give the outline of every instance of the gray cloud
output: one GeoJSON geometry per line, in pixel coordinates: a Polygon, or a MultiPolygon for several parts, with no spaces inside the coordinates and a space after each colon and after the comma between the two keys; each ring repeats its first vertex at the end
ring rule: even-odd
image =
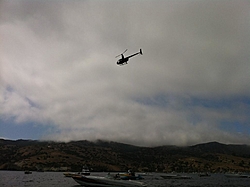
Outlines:
{"type": "Polygon", "coordinates": [[[246,112],[250,111],[249,101],[250,87],[249,82],[250,78],[249,53],[250,46],[249,36],[250,30],[249,13],[250,5],[248,1],[227,2],[223,1],[149,1],[145,2],[137,1],[120,2],[112,1],[37,1],[33,2],[26,0],[14,2],[1,1],[0,32],[2,42],[0,54],[1,71],[1,87],[0,102],[3,107],[0,111],[0,117],[5,119],[14,118],[17,123],[35,122],[44,125],[53,125],[58,130],[43,137],[47,139],[68,140],[83,139],[101,139],[114,140],[141,145],[177,144],[182,145],[215,140],[227,143],[249,143],[249,135],[243,135],[236,132],[230,132],[220,127],[222,121],[239,121],[249,126],[249,119],[246,112]],[[121,67],[116,66],[115,56],[128,48],[127,55],[137,51],[142,47],[145,55],[135,57],[129,61],[129,65],[121,67]],[[216,103],[223,99],[232,105],[217,108],[216,104],[209,107],[191,102],[193,99],[209,101],[216,103]],[[248,103],[235,98],[247,97],[248,103]]]}

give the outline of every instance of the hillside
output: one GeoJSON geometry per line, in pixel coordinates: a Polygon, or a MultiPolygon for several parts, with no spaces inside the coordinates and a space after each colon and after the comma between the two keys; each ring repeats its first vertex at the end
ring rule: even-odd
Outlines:
{"type": "Polygon", "coordinates": [[[73,141],[68,143],[46,142],[27,140],[18,140],[16,141],[0,139],[0,170],[37,170],[60,171],[70,170],[75,171],[80,171],[82,166],[86,164],[94,171],[124,171],[131,168],[137,171],[161,171],[170,172],[174,171],[179,172],[203,172],[201,171],[218,172],[235,171],[250,172],[250,146],[244,145],[227,145],[214,142],[192,146],[183,147],[171,146],[147,147],[140,147],[114,142],[96,141],[98,142],[82,141],[73,141]]]}

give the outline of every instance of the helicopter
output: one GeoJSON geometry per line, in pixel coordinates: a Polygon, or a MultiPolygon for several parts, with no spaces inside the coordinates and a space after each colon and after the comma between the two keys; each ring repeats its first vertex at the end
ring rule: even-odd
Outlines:
{"type": "Polygon", "coordinates": [[[116,57],[116,58],[120,56],[123,57],[117,61],[117,65],[121,65],[120,66],[128,64],[127,61],[128,63],[129,58],[130,58],[136,55],[141,54],[142,56],[143,52],[142,54],[142,49],[140,49],[140,51],[136,53],[126,57],[125,58],[123,54],[127,51],[127,48],[124,52],[117,56],[116,57]]]}

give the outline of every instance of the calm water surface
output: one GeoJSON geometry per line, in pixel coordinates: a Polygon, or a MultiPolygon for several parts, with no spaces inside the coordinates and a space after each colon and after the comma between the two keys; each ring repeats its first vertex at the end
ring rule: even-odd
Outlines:
{"type": "MultiPolygon", "coordinates": [[[[71,178],[64,177],[63,172],[32,172],[32,174],[26,174],[22,171],[0,171],[0,187],[60,187],[79,187],[81,186],[71,178]]],[[[211,177],[200,177],[196,174],[185,174],[192,177],[192,179],[178,179],[174,180],[170,179],[164,179],[159,176],[163,174],[153,173],[152,176],[145,176],[143,182],[149,187],[250,187],[250,178],[228,178],[221,174],[212,174],[211,177]]],[[[108,173],[91,173],[91,175],[105,176],[108,173]]]]}

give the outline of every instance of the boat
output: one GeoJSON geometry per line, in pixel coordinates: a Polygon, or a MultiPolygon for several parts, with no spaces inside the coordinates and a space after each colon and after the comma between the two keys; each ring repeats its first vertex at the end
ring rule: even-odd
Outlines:
{"type": "Polygon", "coordinates": [[[210,174],[206,172],[207,173],[200,173],[199,176],[202,177],[210,177],[211,175],[210,174]]]}
{"type": "Polygon", "coordinates": [[[26,174],[32,174],[32,172],[27,170],[23,173],[26,174]]]}
{"type": "Polygon", "coordinates": [[[88,167],[87,166],[88,165],[83,166],[82,171],[82,172],[79,174],[87,176],[88,175],[90,175],[90,171],[88,167]]]}
{"type": "Polygon", "coordinates": [[[237,174],[232,173],[232,175],[230,172],[229,174],[225,174],[225,177],[232,178],[249,178],[250,176],[248,175],[241,174],[235,173],[237,174]]]}
{"type": "Polygon", "coordinates": [[[154,176],[152,175],[154,174],[145,172],[143,173],[137,173],[138,175],[143,176],[154,176]]]}
{"type": "Polygon", "coordinates": [[[161,175],[162,178],[167,179],[190,179],[193,177],[183,175],[175,174],[171,174],[167,175],[161,175]]]}
{"type": "Polygon", "coordinates": [[[135,173],[133,171],[129,170],[127,171],[129,172],[122,173],[118,173],[118,174],[120,178],[120,179],[125,180],[140,180],[144,178],[140,175],[135,175],[135,173]]]}
{"type": "Polygon", "coordinates": [[[138,181],[130,180],[121,180],[118,175],[119,174],[113,175],[108,174],[108,175],[104,177],[98,176],[80,176],[80,175],[71,177],[75,180],[75,181],[81,185],[83,185],[86,187],[94,187],[92,186],[99,187],[111,187],[115,186],[124,187],[145,187],[147,186],[143,183],[138,181]]]}
{"type": "Polygon", "coordinates": [[[87,176],[90,175],[90,172],[87,166],[86,165],[84,166],[83,167],[81,172],[76,172],[78,173],[74,172],[65,172],[63,173],[65,177],[70,177],[78,175],[83,175],[87,176]]]}
{"type": "Polygon", "coordinates": [[[80,175],[80,172],[76,173],[72,172],[65,172],[62,174],[66,177],[72,177],[76,175],[80,175]]]}

